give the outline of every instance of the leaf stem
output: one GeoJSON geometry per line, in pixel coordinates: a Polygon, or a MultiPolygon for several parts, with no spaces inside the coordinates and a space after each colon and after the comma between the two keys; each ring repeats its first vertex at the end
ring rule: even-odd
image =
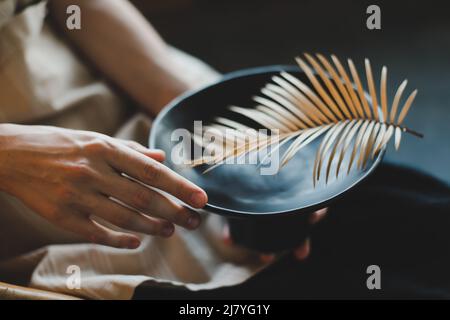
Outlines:
{"type": "Polygon", "coordinates": [[[418,132],[411,129],[407,127],[399,127],[405,132],[407,132],[415,136],[420,138],[424,138],[424,134],[418,132]]]}

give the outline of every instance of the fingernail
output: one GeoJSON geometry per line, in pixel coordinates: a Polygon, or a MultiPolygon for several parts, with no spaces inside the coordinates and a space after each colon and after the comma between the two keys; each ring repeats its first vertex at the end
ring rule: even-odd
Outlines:
{"type": "Polygon", "coordinates": [[[222,234],[223,240],[225,244],[225,245],[229,246],[233,245],[233,241],[231,237],[229,226],[230,225],[226,224],[223,229],[222,234]]]}
{"type": "Polygon", "coordinates": [[[188,227],[192,229],[196,229],[200,224],[200,218],[196,215],[191,215],[188,219],[187,221],[188,227]]]}
{"type": "Polygon", "coordinates": [[[174,229],[173,225],[167,224],[169,225],[165,225],[162,231],[163,236],[168,237],[169,237],[173,234],[174,230],[174,229]]]}
{"type": "Polygon", "coordinates": [[[202,192],[196,192],[191,195],[191,205],[192,205],[197,208],[201,208],[205,206],[207,201],[206,195],[202,192]]]}
{"type": "Polygon", "coordinates": [[[140,240],[136,239],[131,239],[128,244],[128,249],[135,249],[139,247],[141,243],[140,240]]]}

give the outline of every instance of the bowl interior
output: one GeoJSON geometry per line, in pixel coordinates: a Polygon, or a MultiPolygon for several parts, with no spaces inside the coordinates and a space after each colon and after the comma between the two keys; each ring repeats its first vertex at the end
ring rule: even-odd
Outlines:
{"type": "MultiPolygon", "coordinates": [[[[201,120],[205,126],[217,116],[237,117],[226,109],[231,105],[246,107],[252,107],[256,104],[251,99],[271,78],[282,70],[289,72],[307,84],[309,79],[297,68],[289,66],[272,66],[235,72],[224,77],[221,81],[196,92],[178,98],[163,110],[154,123],[150,137],[150,147],[164,150],[168,156],[165,164],[172,169],[201,187],[208,193],[209,201],[206,209],[215,213],[233,215],[249,215],[256,216],[309,211],[325,206],[328,202],[340,196],[367,176],[381,160],[383,152],[369,162],[364,171],[353,168],[347,176],[348,156],[344,157],[341,172],[336,179],[336,160],[332,163],[330,177],[327,184],[323,178],[314,187],[312,177],[315,153],[320,143],[319,139],[305,147],[284,167],[276,175],[261,175],[261,167],[251,164],[238,165],[234,164],[225,164],[205,174],[205,167],[190,168],[184,165],[177,165],[172,160],[171,154],[179,141],[172,141],[172,134],[176,129],[183,128],[193,131],[194,121],[201,120]]],[[[249,121],[241,117],[238,121],[249,121]]],[[[258,125],[246,122],[256,128],[258,125]]],[[[289,143],[281,148],[287,149],[289,143]]]]}

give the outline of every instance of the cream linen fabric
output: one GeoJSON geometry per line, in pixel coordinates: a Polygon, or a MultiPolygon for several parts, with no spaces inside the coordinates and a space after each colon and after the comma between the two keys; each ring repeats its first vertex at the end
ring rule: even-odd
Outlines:
{"type": "MultiPolygon", "coordinates": [[[[264,267],[252,253],[232,246],[225,246],[219,236],[224,221],[220,217],[205,214],[202,228],[194,233],[178,229],[170,240],[144,236],[142,246],[135,250],[122,250],[91,244],[84,244],[74,235],[60,230],[26,208],[20,201],[0,192],[0,282],[15,277],[31,276],[30,286],[91,299],[130,299],[136,286],[147,280],[152,280],[155,286],[161,283],[185,286],[191,290],[207,289],[233,285],[243,282],[264,267]],[[70,290],[67,285],[70,274],[65,273],[70,265],[78,265],[81,270],[81,289],[70,290]]],[[[132,115],[133,108],[110,89],[107,84],[89,70],[52,31],[45,21],[47,3],[43,2],[28,7],[19,14],[13,16],[16,0],[0,0],[0,121],[30,124],[34,123],[96,131],[146,144],[152,120],[140,114],[132,115]]],[[[183,75],[199,86],[216,80],[220,75],[198,60],[175,49],[171,49],[171,56],[183,75]]]]}
{"type": "Polygon", "coordinates": [[[14,15],[16,4],[14,0],[0,0],[0,28],[7,23],[10,18],[14,15]]]}

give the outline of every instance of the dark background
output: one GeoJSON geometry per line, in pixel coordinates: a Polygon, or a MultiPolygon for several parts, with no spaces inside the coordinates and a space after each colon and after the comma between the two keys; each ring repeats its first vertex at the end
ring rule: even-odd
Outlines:
{"type": "MultiPolygon", "coordinates": [[[[202,59],[221,72],[229,72],[237,69],[274,64],[293,64],[295,56],[305,52],[336,53],[342,60],[350,56],[361,69],[364,57],[370,58],[377,80],[383,64],[388,67],[388,88],[394,92],[403,79],[409,79],[406,95],[416,88],[420,91],[406,121],[407,126],[425,134],[425,139],[419,139],[405,134],[399,153],[392,150],[386,155],[388,160],[422,169],[450,183],[450,10],[445,1],[369,1],[251,0],[167,0],[156,5],[149,1],[133,0],[169,43],[202,59]],[[373,31],[366,28],[366,7],[372,3],[381,6],[382,29],[373,31]]],[[[391,91],[390,102],[393,96],[391,91]]]]}

